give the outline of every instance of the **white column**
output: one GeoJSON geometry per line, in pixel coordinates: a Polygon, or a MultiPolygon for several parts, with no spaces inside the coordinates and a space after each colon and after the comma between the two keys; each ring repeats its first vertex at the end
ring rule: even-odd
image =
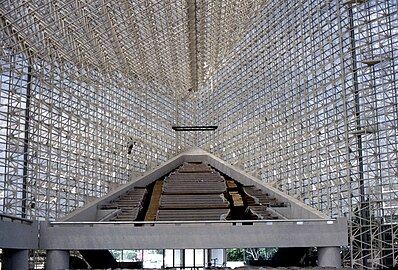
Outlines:
{"type": "Polygon", "coordinates": [[[340,248],[338,247],[318,247],[318,266],[321,267],[331,267],[340,268],[342,263],[341,260],[340,252],[340,248]]]}
{"type": "Polygon", "coordinates": [[[47,250],[47,255],[46,270],[60,270],[69,269],[69,255],[70,257],[69,251],[65,250],[47,250]]]}
{"type": "Polygon", "coordinates": [[[3,249],[3,259],[2,270],[13,270],[17,269],[26,270],[29,268],[28,265],[28,250],[14,249],[3,249]]]}

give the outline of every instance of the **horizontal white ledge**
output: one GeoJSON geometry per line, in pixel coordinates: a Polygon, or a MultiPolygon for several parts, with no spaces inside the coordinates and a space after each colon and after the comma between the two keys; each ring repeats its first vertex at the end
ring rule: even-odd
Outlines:
{"type": "Polygon", "coordinates": [[[260,220],[238,221],[160,222],[40,222],[40,248],[45,249],[63,249],[68,250],[91,249],[170,249],[198,248],[271,247],[310,247],[343,246],[348,244],[347,223],[345,219],[335,220],[260,220]]]}
{"type": "Polygon", "coordinates": [[[105,225],[166,225],[180,225],[193,224],[197,225],[204,224],[232,224],[232,225],[245,223],[245,225],[256,224],[261,223],[259,224],[265,223],[269,225],[274,223],[277,224],[285,223],[290,224],[305,224],[314,223],[333,224],[338,221],[335,219],[277,219],[264,219],[260,220],[222,220],[200,221],[81,221],[49,222],[49,226],[70,226],[77,225],[75,226],[84,225],[98,226],[105,225]]]}

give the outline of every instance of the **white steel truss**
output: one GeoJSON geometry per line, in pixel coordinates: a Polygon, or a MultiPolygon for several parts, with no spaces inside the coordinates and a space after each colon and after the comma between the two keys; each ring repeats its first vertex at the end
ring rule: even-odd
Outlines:
{"type": "Polygon", "coordinates": [[[397,63],[398,21],[396,1],[278,1],[268,4],[252,23],[241,42],[223,63],[200,94],[197,117],[200,122],[220,125],[215,133],[202,133],[199,146],[238,166],[331,216],[346,216],[350,224],[350,246],[345,258],[347,263],[360,268],[379,268],[397,264],[398,255],[397,250],[398,210],[398,148],[397,63]]]}
{"type": "Polygon", "coordinates": [[[396,266],[398,259],[398,146],[397,138],[398,120],[397,74],[398,70],[398,6],[396,0],[315,0],[285,1],[139,0],[68,0],[8,1],[0,3],[0,44],[1,72],[0,113],[0,206],[4,212],[30,218],[56,219],[125,182],[132,176],[146,171],[188,147],[196,145],[236,165],[333,217],[346,216],[350,225],[350,245],[344,255],[346,265],[371,269],[396,266]],[[218,125],[215,132],[174,132],[170,127],[174,125],[218,125]]]}

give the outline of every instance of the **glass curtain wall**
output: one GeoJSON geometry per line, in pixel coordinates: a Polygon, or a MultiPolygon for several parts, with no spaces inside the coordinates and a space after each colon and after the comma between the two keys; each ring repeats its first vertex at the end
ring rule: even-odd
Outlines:
{"type": "MultiPolygon", "coordinates": [[[[162,86],[155,83],[128,78],[119,73],[102,73],[95,69],[78,67],[60,59],[47,61],[29,54],[28,50],[16,42],[16,37],[2,29],[1,36],[9,42],[0,49],[1,66],[0,117],[1,124],[0,141],[1,152],[0,157],[0,205],[2,212],[29,218],[56,219],[94,199],[104,195],[117,186],[167,160],[192,143],[191,136],[186,134],[179,135],[179,145],[176,144],[175,132],[171,128],[176,118],[176,105],[173,97],[160,94],[162,86]]],[[[185,114],[179,117],[180,124],[185,122],[185,114]]],[[[190,102],[183,103],[179,106],[190,107],[190,102]]]]}
{"type": "Polygon", "coordinates": [[[398,50],[398,22],[396,1],[277,1],[268,3],[261,15],[256,17],[246,35],[219,67],[200,94],[198,119],[219,125],[217,132],[201,134],[200,146],[227,161],[240,167],[268,183],[333,217],[346,216],[350,227],[350,252],[346,254],[345,261],[353,266],[376,268],[392,264],[398,260],[397,243],[392,240],[398,233],[398,202],[397,137],[398,121],[397,96],[398,50]]]}
{"type": "MultiPolygon", "coordinates": [[[[151,45],[162,28],[155,28],[152,36],[133,30],[133,37],[114,32],[113,37],[122,35],[119,49],[100,26],[104,22],[96,19],[97,3],[75,9],[83,12],[77,15],[68,5],[58,9],[59,3],[43,5],[56,15],[46,17],[47,12],[29,2],[17,6],[13,1],[3,2],[2,7],[12,6],[8,19],[0,18],[1,87],[0,92],[0,208],[2,212],[29,218],[56,219],[135,177],[191,146],[197,145],[333,217],[346,216],[349,223],[350,245],[344,261],[354,267],[379,268],[396,264],[398,257],[396,237],[398,233],[398,148],[397,144],[398,114],[397,72],[398,66],[398,6],[396,0],[376,1],[329,1],[312,0],[308,1],[268,1],[259,15],[255,17],[244,36],[230,52],[223,51],[224,60],[205,62],[210,65],[198,91],[185,96],[156,79],[156,69],[152,67],[141,74],[125,73],[120,67],[129,66],[119,56],[121,47],[133,40],[140,40],[137,54],[127,60],[140,67],[146,55],[150,61],[159,50],[151,45]],[[174,125],[218,125],[216,132],[175,133],[170,127],[174,125]],[[71,13],[88,31],[79,31],[71,21],[65,21],[62,12],[71,13]],[[63,38],[65,44],[60,46],[56,38],[63,38]],[[67,58],[68,54],[75,56],[74,62],[67,58]],[[104,42],[101,48],[94,37],[104,42]]],[[[136,18],[146,25],[154,25],[137,4],[132,10],[135,16],[122,13],[119,5],[108,9],[113,18],[136,18]]],[[[171,48],[187,47],[182,31],[175,35],[183,42],[169,43],[171,48]]],[[[131,29],[129,20],[113,22],[109,19],[106,23],[131,29]]],[[[184,11],[175,16],[185,28],[184,11]]],[[[166,54],[176,60],[178,68],[182,59],[166,54]]],[[[160,75],[162,82],[169,82],[167,76],[160,75]]],[[[178,0],[179,10],[187,10],[178,0]]],[[[179,87],[185,90],[185,78],[179,87]]]]}

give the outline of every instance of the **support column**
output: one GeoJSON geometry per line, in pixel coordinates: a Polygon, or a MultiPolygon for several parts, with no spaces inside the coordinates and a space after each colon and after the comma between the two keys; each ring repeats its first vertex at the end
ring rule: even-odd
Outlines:
{"type": "Polygon", "coordinates": [[[205,252],[206,250],[205,254],[206,252],[205,261],[205,267],[211,267],[212,252],[211,249],[206,249],[205,252]]]}
{"type": "Polygon", "coordinates": [[[321,267],[331,267],[340,268],[342,263],[341,260],[340,252],[340,248],[338,247],[318,247],[318,266],[321,267]]]}
{"type": "Polygon", "coordinates": [[[29,260],[28,250],[14,249],[4,249],[2,250],[3,254],[3,257],[2,270],[12,270],[16,269],[27,270],[29,267],[28,259],[29,260]]]}
{"type": "Polygon", "coordinates": [[[47,250],[47,255],[46,270],[60,270],[69,269],[69,255],[70,257],[69,251],[65,250],[47,250]]]}

